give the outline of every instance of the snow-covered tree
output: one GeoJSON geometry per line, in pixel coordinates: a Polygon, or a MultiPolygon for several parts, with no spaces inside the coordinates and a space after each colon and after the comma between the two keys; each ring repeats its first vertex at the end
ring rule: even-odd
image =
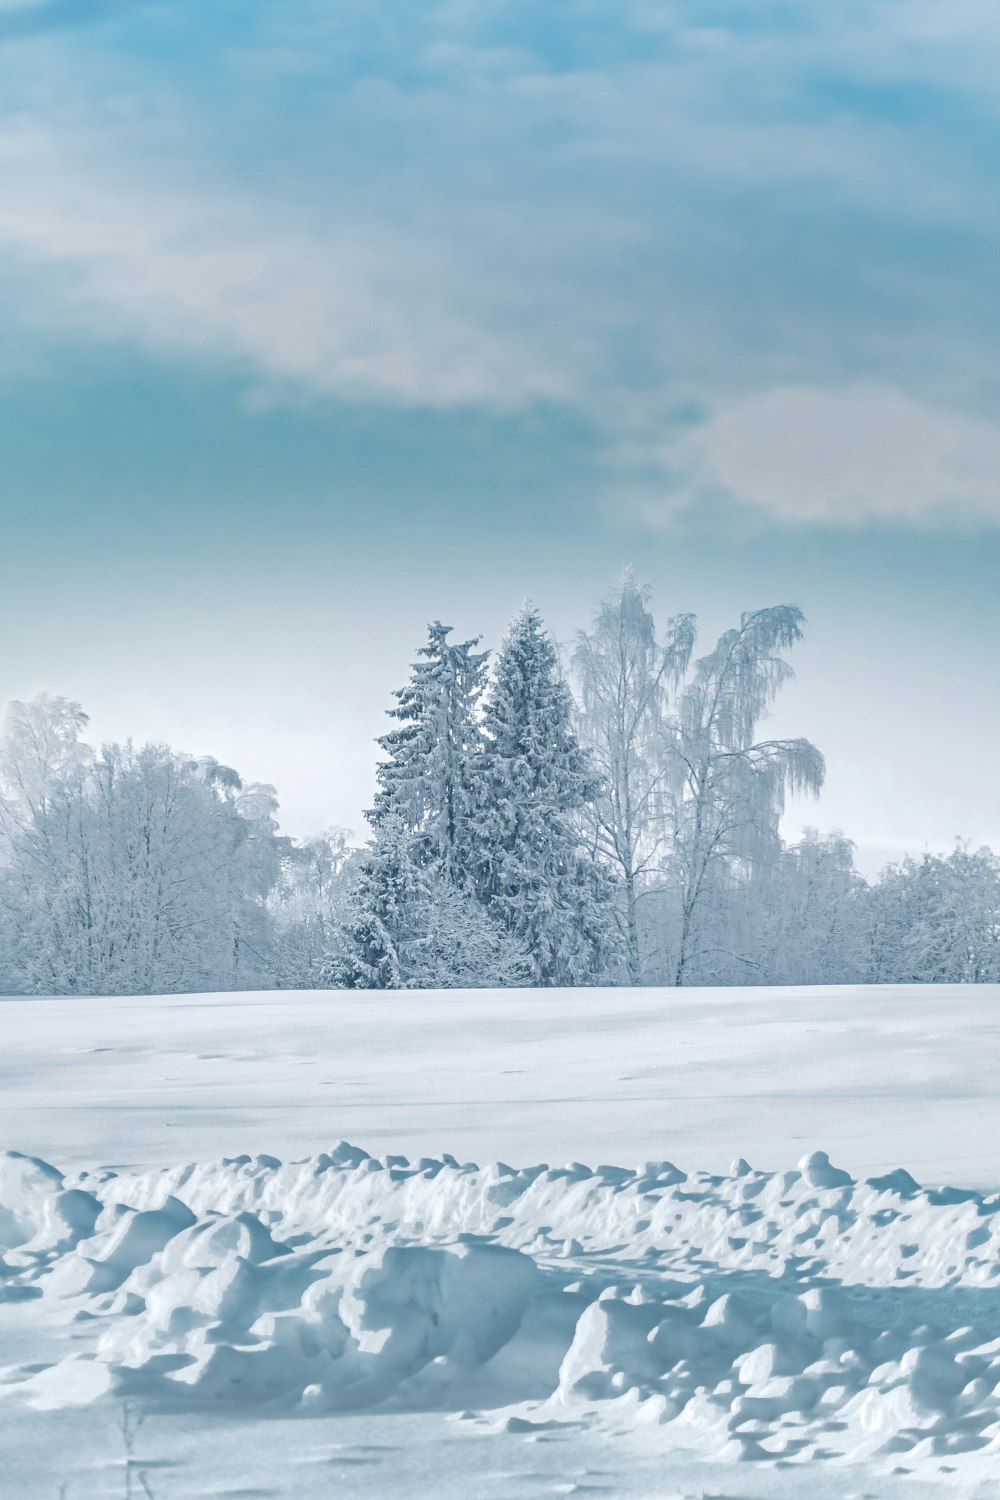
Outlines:
{"type": "Polygon", "coordinates": [[[323,971],[324,983],[355,989],[504,987],[526,983],[529,968],[518,946],[493,922],[471,891],[453,884],[442,865],[424,864],[420,843],[399,815],[387,812],[381,820],[376,837],[364,855],[342,942],[327,958],[323,971]]]}
{"type": "Polygon", "coordinates": [[[6,794],[2,804],[5,828],[33,819],[41,822],[47,808],[69,780],[77,776],[92,759],[92,750],[79,738],[90,719],[79,704],[63,697],[41,693],[28,702],[13,700],[7,706],[0,743],[0,769],[6,794]]]}
{"type": "Polygon", "coordinates": [[[870,977],[873,982],[930,983],[960,982],[979,983],[1000,981],[1000,857],[985,848],[973,851],[961,843],[947,856],[925,854],[919,861],[910,857],[886,869],[870,893],[872,948],[870,977]]]}
{"type": "Polygon", "coordinates": [[[737,898],[738,884],[780,853],[778,826],[788,792],[818,793],[825,775],[822,754],[806,739],[757,740],[759,723],[793,670],[780,653],[801,639],[804,617],[797,607],[782,605],[743,614],[740,626],[725,632],[711,653],[697,662],[682,695],[676,733],[672,828],[674,879],[676,889],[674,951],[669,979],[675,984],[721,981],[729,966],[741,956],[733,951],[725,913],[737,898]]]}
{"type": "Polygon", "coordinates": [[[421,911],[427,899],[427,877],[419,862],[413,858],[414,846],[413,832],[398,813],[385,810],[380,817],[377,836],[364,855],[353,899],[347,914],[342,942],[329,949],[323,968],[323,981],[343,988],[394,989],[408,987],[407,958],[410,943],[421,929],[421,911]]]}
{"type": "Polygon", "coordinates": [[[536,610],[528,604],[517,616],[501,649],[484,716],[487,745],[483,774],[479,777],[477,891],[488,912],[523,946],[531,961],[534,984],[546,986],[600,981],[613,971],[619,947],[616,886],[608,869],[580,845],[580,811],[600,793],[600,777],[574,732],[572,695],[559,673],[556,652],[536,610]]]}
{"type": "Polygon", "coordinates": [[[334,828],[290,846],[282,858],[279,876],[266,899],[272,928],[271,939],[276,984],[283,988],[309,988],[323,983],[330,956],[343,949],[345,928],[352,915],[351,899],[360,870],[359,851],[352,847],[350,830],[334,828]]]}
{"type": "Polygon", "coordinates": [[[386,819],[397,818],[415,841],[413,855],[423,866],[438,868],[452,883],[463,884],[468,866],[475,794],[473,783],[479,767],[483,739],[477,709],[485,688],[487,652],[477,652],[478,639],[457,643],[447,641],[452,628],[436,622],[430,626],[428,643],[420,648],[407,685],[396,692],[397,706],[387,711],[399,726],[377,741],[387,757],[377,767],[379,788],[368,819],[377,836],[386,819]]]}
{"type": "Polygon", "coordinates": [[[822,835],[807,829],[798,843],[782,848],[778,861],[755,873],[751,883],[750,924],[741,944],[757,956],[757,977],[763,982],[781,984],[838,984],[863,982],[868,975],[869,887],[854,866],[854,844],[841,833],[822,835]]]}
{"type": "Polygon", "coordinates": [[[16,705],[0,768],[6,793],[0,899],[0,987],[27,992],[137,994],[208,988],[250,987],[268,981],[266,894],[284,845],[274,832],[272,789],[244,789],[235,773],[213,762],[198,762],[158,746],[108,745],[94,758],[64,730],[83,723],[80,713],[69,713],[63,699],[16,705]]]}
{"type": "Polygon", "coordinates": [[[579,632],[573,664],[580,691],[577,726],[602,781],[598,793],[584,805],[584,823],[594,848],[618,875],[623,906],[628,978],[634,985],[642,980],[645,956],[640,950],[639,902],[659,884],[670,847],[670,828],[667,813],[671,749],[670,696],[686,670],[694,643],[694,619],[684,614],[669,620],[663,642],[658,641],[650,603],[650,590],[637,584],[631,571],[627,569],[614,591],[600,605],[590,633],[579,632]]]}
{"type": "Polygon", "coordinates": [[[396,692],[397,706],[388,712],[400,725],[378,741],[386,756],[377,769],[379,789],[368,818],[374,832],[370,846],[362,855],[344,928],[323,969],[325,981],[354,988],[405,988],[488,986],[524,982],[527,972],[521,947],[479,902],[474,879],[484,755],[479,708],[484,687],[487,653],[475,651],[478,640],[449,644],[450,628],[435,621],[406,687],[396,692]]]}

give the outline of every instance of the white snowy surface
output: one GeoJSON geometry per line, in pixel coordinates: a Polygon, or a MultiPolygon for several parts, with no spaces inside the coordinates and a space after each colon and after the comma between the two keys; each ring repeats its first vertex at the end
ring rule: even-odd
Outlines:
{"type": "Polygon", "coordinates": [[[741,1153],[760,1167],[782,1169],[813,1146],[825,1149],[856,1176],[904,1165],[926,1181],[1000,1187],[1000,986],[890,986],[828,989],[606,990],[345,994],[325,992],[126,999],[0,1000],[0,1142],[73,1166],[98,1163],[159,1164],[251,1152],[304,1157],[341,1138],[416,1156],[447,1151],[478,1161],[634,1161],[660,1155],[720,1171],[741,1153]]]}
{"type": "Polygon", "coordinates": [[[1000,1172],[996,1164],[997,991],[885,991],[416,996],[230,996],[164,1001],[5,1001],[2,1093],[8,1153],[0,1158],[0,1493],[5,1499],[328,1500],[334,1496],[461,1500],[591,1494],[639,1500],[775,1500],[912,1496],[1000,1497],[1000,1172]],[[335,1141],[347,1117],[365,1149],[335,1141]]]}
{"type": "Polygon", "coordinates": [[[414,1493],[413,1451],[437,1449],[435,1493],[464,1495],[466,1438],[518,1437],[568,1445],[518,1474],[518,1494],[559,1495],[585,1455],[580,1489],[661,1497],[678,1464],[770,1469],[803,1466],[877,1482],[908,1474],[984,1495],[1000,1495],[1000,1194],[921,1187],[903,1171],[860,1183],[816,1152],[787,1173],[758,1173],[739,1160],[728,1174],[686,1173],[668,1160],[630,1170],[611,1166],[515,1167],[383,1156],[341,1143],[329,1153],[286,1165],[268,1156],[139,1172],[85,1172],[64,1177],[42,1160],[9,1153],[0,1160],[1,1329],[0,1408],[4,1431],[62,1431],[66,1412],[94,1411],[94,1425],[80,1445],[34,1444],[30,1468],[18,1472],[15,1442],[4,1463],[20,1494],[114,1495],[122,1469],[93,1438],[118,1410],[130,1428],[135,1472],[155,1494],[155,1450],[182,1418],[203,1428],[187,1471],[165,1476],[164,1494],[323,1495],[332,1462],[373,1467],[375,1493],[414,1493]],[[217,1428],[239,1426],[257,1482],[220,1490],[203,1457],[217,1428]],[[318,1470],[276,1477],[268,1428],[299,1424],[295,1452],[324,1453],[318,1470]],[[392,1436],[423,1420],[397,1461],[392,1436]]]}

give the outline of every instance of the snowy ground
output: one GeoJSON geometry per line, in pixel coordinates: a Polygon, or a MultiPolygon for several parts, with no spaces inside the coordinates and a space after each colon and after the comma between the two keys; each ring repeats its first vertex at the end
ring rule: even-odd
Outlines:
{"type": "Polygon", "coordinates": [[[758,1167],[785,1168],[810,1148],[820,1147],[858,1176],[903,1165],[928,1181],[1000,1187],[1000,986],[687,991],[621,990],[340,995],[332,992],[99,1000],[0,1000],[0,1141],[68,1165],[164,1163],[267,1151],[286,1159],[311,1154],[341,1138],[408,1155],[451,1153],[473,1160],[631,1162],[659,1155],[718,1172],[741,1154],[758,1167]]]}
{"type": "Polygon", "coordinates": [[[573,1494],[658,1500],[802,1496],[835,1497],[1000,1496],[1000,993],[990,989],[673,993],[659,992],[368,997],[230,996],[163,1001],[3,1001],[2,1133],[15,1152],[0,1160],[0,1492],[5,1500],[217,1497],[325,1500],[333,1496],[541,1497],[573,1494]]]}

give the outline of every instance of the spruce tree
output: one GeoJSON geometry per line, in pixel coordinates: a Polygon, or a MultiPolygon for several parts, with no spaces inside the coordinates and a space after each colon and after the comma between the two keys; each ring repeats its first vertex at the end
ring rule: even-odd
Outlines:
{"type": "Polygon", "coordinates": [[[532,965],[532,983],[545,986],[601,982],[617,965],[620,945],[614,881],[606,867],[595,862],[581,846],[577,830],[580,809],[596,797],[601,786],[588,753],[580,746],[572,727],[573,706],[569,690],[560,677],[555,650],[534,607],[528,604],[514,621],[498,659],[495,681],[483,713],[487,744],[482,775],[478,778],[479,801],[477,891],[490,913],[525,949],[532,965]]]}
{"type": "Polygon", "coordinates": [[[453,645],[447,641],[451,628],[435,621],[429,628],[429,642],[417,652],[423,659],[412,665],[410,683],[396,691],[397,706],[387,711],[400,725],[377,741],[387,758],[377,768],[379,787],[373,807],[366,815],[377,836],[387,817],[397,817],[413,839],[413,857],[424,867],[437,867],[454,884],[465,884],[472,814],[475,801],[473,784],[481,762],[482,733],[478,720],[478,704],[484,689],[488,653],[475,651],[479,638],[453,645]]]}
{"type": "Polygon", "coordinates": [[[449,644],[450,628],[435,621],[407,685],[395,693],[397,705],[388,711],[399,726],[378,741],[387,758],[378,766],[379,791],[367,816],[374,830],[351,904],[343,952],[331,958],[325,969],[327,981],[353,988],[416,988],[524,984],[529,971],[521,949],[481,905],[474,888],[475,824],[480,801],[476,788],[484,763],[478,704],[484,687],[487,653],[475,651],[478,640],[449,644]]]}

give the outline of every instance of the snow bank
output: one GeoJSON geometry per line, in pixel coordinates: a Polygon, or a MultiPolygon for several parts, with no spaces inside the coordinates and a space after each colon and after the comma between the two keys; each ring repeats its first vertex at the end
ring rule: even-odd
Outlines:
{"type": "Polygon", "coordinates": [[[724,1459],[889,1458],[904,1451],[955,1463],[961,1454],[1000,1453],[1000,1195],[921,1186],[904,1171],[857,1182],[817,1152],[786,1173],[756,1173],[741,1159],[726,1176],[685,1172],[669,1161],[623,1167],[464,1165],[452,1158],[374,1157],[343,1142],[330,1153],[285,1165],[272,1157],[240,1158],[143,1173],[102,1171],[66,1177],[45,1162],[13,1154],[0,1158],[0,1297],[6,1328],[16,1323],[21,1342],[34,1327],[49,1354],[3,1370],[2,1399],[51,1409],[107,1397],[136,1399],[147,1409],[215,1406],[261,1412],[474,1411],[514,1432],[563,1421],[656,1426],[666,1445],[724,1459]]]}

